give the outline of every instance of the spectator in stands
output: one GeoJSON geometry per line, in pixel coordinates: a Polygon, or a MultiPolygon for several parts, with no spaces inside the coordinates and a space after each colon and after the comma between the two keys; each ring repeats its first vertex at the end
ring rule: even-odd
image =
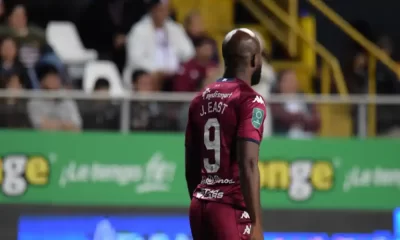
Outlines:
{"type": "MultiPolygon", "coordinates": [[[[113,130],[115,131],[119,129],[120,111],[120,106],[111,102],[110,100],[96,100],[92,101],[85,101],[84,109],[83,107],[80,108],[83,116],[85,130],[113,130]]],[[[94,94],[98,94],[108,96],[110,89],[110,84],[108,80],[103,78],[99,78],[96,82],[94,88],[94,94]]]]}
{"type": "Polygon", "coordinates": [[[13,37],[17,41],[19,48],[19,60],[24,66],[28,68],[32,68],[39,59],[41,55],[45,48],[46,42],[45,34],[43,30],[39,28],[32,26],[28,25],[28,21],[25,7],[22,5],[16,5],[12,10],[8,18],[8,26],[4,26],[0,27],[0,36],[5,37],[3,36],[13,37]]]}
{"type": "Polygon", "coordinates": [[[11,37],[7,37],[1,42],[0,51],[0,77],[5,75],[9,75],[11,73],[17,73],[20,77],[22,82],[25,87],[30,88],[32,87],[25,70],[23,66],[19,61],[17,57],[18,52],[17,48],[16,43],[11,37]]]}
{"type": "Polygon", "coordinates": [[[178,71],[181,62],[186,62],[194,56],[194,49],[190,40],[181,26],[169,18],[169,10],[168,1],[164,0],[151,0],[149,6],[150,12],[141,19],[138,23],[134,25],[129,34],[127,42],[128,67],[135,70],[142,69],[155,75],[159,84],[160,88],[164,88],[164,81],[173,77],[178,71]]]}
{"type": "Polygon", "coordinates": [[[280,94],[284,94],[288,96],[288,102],[277,104],[271,104],[274,132],[275,134],[284,135],[290,138],[308,138],[313,136],[319,130],[320,124],[320,117],[315,106],[306,103],[300,100],[291,98],[292,97],[299,93],[298,82],[296,74],[293,70],[286,70],[279,75],[277,90],[276,92],[280,94]]]}
{"type": "MultiPolygon", "coordinates": [[[[400,85],[399,80],[395,73],[394,73],[385,65],[380,62],[378,62],[376,71],[377,73],[376,79],[377,81],[377,94],[396,94],[400,93],[400,85]]],[[[383,36],[381,37],[380,37],[377,44],[387,55],[391,57],[394,49],[394,45],[391,38],[388,36],[383,36]]]]}
{"type": "MultiPolygon", "coordinates": [[[[186,32],[194,44],[195,39],[200,38],[209,37],[206,31],[200,12],[197,11],[193,11],[187,15],[184,22],[184,25],[186,32]]],[[[219,57],[218,50],[216,42],[212,39],[211,44],[212,44],[213,54],[213,60],[217,63],[219,63],[219,57]]]]}
{"type": "MultiPolygon", "coordinates": [[[[176,130],[176,115],[173,108],[167,103],[160,103],[152,101],[150,102],[140,101],[138,102],[134,102],[131,105],[131,122],[130,120],[132,130],[150,130],[169,131],[176,130]]],[[[153,74],[152,75],[143,70],[138,70],[133,73],[132,78],[132,86],[135,92],[144,93],[150,93],[156,91],[155,85],[151,83],[155,81],[153,74]]]]}
{"type": "MultiPolygon", "coordinates": [[[[28,111],[31,123],[36,129],[45,130],[79,131],[81,130],[82,121],[75,101],[67,99],[54,99],[50,100],[38,99],[33,99],[28,104],[28,111]]],[[[48,91],[56,91],[62,89],[61,78],[56,68],[50,65],[43,65],[38,70],[38,75],[40,82],[41,89],[48,91]]]]}
{"type": "Polygon", "coordinates": [[[125,55],[126,50],[125,45],[126,39],[126,35],[134,24],[142,17],[145,12],[145,5],[143,0],[128,1],[124,0],[98,0],[94,1],[91,1],[88,7],[82,12],[78,28],[84,44],[88,48],[94,49],[98,51],[100,59],[109,59],[114,61],[117,65],[120,71],[124,68],[126,56],[125,55]]]}
{"type": "Polygon", "coordinates": [[[50,46],[47,44],[44,30],[42,29],[28,24],[26,9],[23,5],[15,5],[12,9],[8,17],[8,25],[4,25],[0,26],[0,37],[11,37],[16,40],[18,48],[18,59],[27,71],[26,71],[29,77],[30,85],[34,88],[40,88],[34,68],[36,63],[44,56],[46,57],[45,62],[57,66],[62,65],[59,59],[54,54],[50,46]]]}
{"type": "Polygon", "coordinates": [[[152,92],[157,90],[156,81],[153,75],[152,75],[144,70],[137,70],[133,73],[132,78],[132,90],[136,92],[152,92]]]}
{"type": "MultiPolygon", "coordinates": [[[[131,128],[134,130],[143,130],[147,129],[150,124],[151,126],[151,121],[156,117],[159,112],[159,107],[158,103],[137,102],[132,104],[131,119],[131,128]]],[[[155,80],[152,75],[147,72],[143,70],[136,70],[132,76],[132,87],[135,92],[147,93],[152,92],[156,90],[156,86],[154,84],[155,80]]]]}
{"type": "Polygon", "coordinates": [[[213,54],[213,41],[206,37],[199,37],[194,40],[194,45],[196,50],[196,54],[194,58],[186,63],[182,65],[181,69],[174,81],[174,91],[192,92],[200,90],[203,87],[205,78],[207,77],[207,70],[217,67],[216,63],[212,60],[213,54]]]}
{"type": "Polygon", "coordinates": [[[349,92],[353,94],[360,94],[367,93],[368,88],[367,83],[368,76],[367,75],[367,64],[368,58],[366,53],[362,51],[358,51],[352,60],[351,64],[350,65],[347,69],[345,73],[345,78],[349,92]]]}
{"type": "MultiPolygon", "coordinates": [[[[380,103],[377,107],[377,133],[380,135],[399,137],[400,135],[400,106],[396,105],[380,105],[380,103]]],[[[378,61],[376,69],[376,82],[377,94],[388,95],[396,95],[400,93],[400,83],[398,77],[385,65],[378,61]]],[[[383,36],[378,39],[377,45],[389,56],[392,56],[394,45],[392,39],[388,36],[383,36]]]]}
{"type": "MultiPolygon", "coordinates": [[[[26,103],[25,99],[21,99],[16,97],[8,97],[10,98],[0,99],[0,128],[30,128],[29,120],[27,114],[26,103]]],[[[3,75],[0,82],[0,86],[2,89],[6,89],[12,93],[18,94],[18,91],[22,90],[23,86],[20,80],[18,73],[14,72],[10,72],[6,75],[3,75]]]]}

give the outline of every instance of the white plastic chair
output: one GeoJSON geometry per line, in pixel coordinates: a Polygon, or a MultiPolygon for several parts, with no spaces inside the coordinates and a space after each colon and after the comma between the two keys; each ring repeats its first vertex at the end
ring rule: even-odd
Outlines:
{"type": "Polygon", "coordinates": [[[88,93],[92,93],[96,82],[100,78],[104,78],[108,80],[110,84],[110,94],[113,96],[122,96],[125,92],[122,84],[120,75],[116,66],[113,62],[109,61],[93,61],[87,63],[84,70],[83,83],[83,90],[88,93]]]}
{"type": "Polygon", "coordinates": [[[46,37],[48,42],[55,52],[65,64],[83,64],[91,60],[96,60],[98,56],[97,51],[90,49],[85,49],[82,43],[80,38],[76,27],[73,23],[69,22],[51,22],[47,25],[46,32],[46,37]]]}

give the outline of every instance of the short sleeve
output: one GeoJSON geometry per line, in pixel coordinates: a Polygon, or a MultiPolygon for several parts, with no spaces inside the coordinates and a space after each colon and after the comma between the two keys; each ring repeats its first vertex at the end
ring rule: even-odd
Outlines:
{"type": "Polygon", "coordinates": [[[240,104],[239,109],[239,117],[238,138],[254,142],[258,144],[260,143],[262,139],[264,126],[264,122],[266,115],[266,108],[265,103],[262,97],[255,94],[249,95],[251,96],[246,96],[240,104]]]}

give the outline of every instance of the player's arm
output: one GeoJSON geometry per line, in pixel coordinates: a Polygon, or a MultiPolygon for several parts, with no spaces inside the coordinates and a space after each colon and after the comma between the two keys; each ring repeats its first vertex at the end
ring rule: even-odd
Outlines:
{"type": "Polygon", "coordinates": [[[192,114],[191,106],[189,109],[189,114],[188,121],[186,129],[185,138],[185,175],[187,184],[188,192],[191,199],[195,189],[201,180],[201,163],[199,157],[200,154],[196,150],[200,145],[197,144],[197,139],[195,135],[195,130],[193,129],[192,114]]]}
{"type": "Polygon", "coordinates": [[[240,104],[239,117],[239,122],[237,146],[237,153],[240,172],[240,178],[241,188],[244,198],[245,203],[251,219],[254,225],[261,226],[261,214],[260,191],[260,179],[258,165],[259,146],[261,142],[263,133],[263,123],[265,118],[266,110],[265,106],[263,102],[254,102],[254,97],[248,97],[245,101],[240,104]]]}

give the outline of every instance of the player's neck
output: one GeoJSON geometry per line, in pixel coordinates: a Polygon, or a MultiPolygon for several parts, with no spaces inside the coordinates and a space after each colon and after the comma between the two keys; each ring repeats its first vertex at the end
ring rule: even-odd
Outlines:
{"type": "Polygon", "coordinates": [[[224,73],[223,78],[234,78],[239,79],[246,82],[246,83],[250,84],[250,80],[247,80],[252,78],[243,70],[237,71],[239,70],[233,70],[229,68],[226,68],[224,73]]]}

